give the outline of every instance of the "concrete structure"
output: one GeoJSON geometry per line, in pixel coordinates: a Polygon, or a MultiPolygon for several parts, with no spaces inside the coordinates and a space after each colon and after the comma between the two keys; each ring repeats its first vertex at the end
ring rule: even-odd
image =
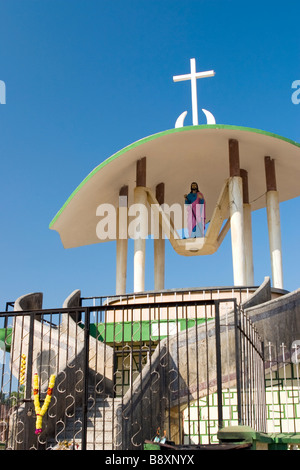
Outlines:
{"type": "MultiPolygon", "coordinates": [[[[41,322],[41,316],[39,312],[42,308],[43,297],[42,293],[30,293],[15,300],[14,311],[21,314],[14,317],[11,335],[10,360],[10,368],[14,376],[18,379],[20,375],[21,357],[24,353],[28,364],[26,376],[25,393],[26,402],[12,413],[10,420],[11,439],[13,443],[15,430],[19,423],[24,422],[24,415],[33,409],[31,403],[33,374],[37,373],[40,378],[40,386],[42,391],[47,391],[49,376],[53,373],[57,373],[55,389],[58,397],[57,414],[54,421],[50,419],[47,425],[47,433],[53,433],[58,418],[64,417],[67,397],[71,397],[77,405],[82,403],[83,397],[83,377],[82,372],[84,368],[84,332],[79,326],[80,317],[76,311],[62,316],[61,323],[57,326],[41,322]],[[34,332],[31,340],[30,330],[34,332]]],[[[101,381],[108,393],[112,393],[113,381],[113,350],[91,336],[89,344],[89,366],[92,374],[96,380],[101,381]]],[[[70,294],[64,302],[63,308],[78,307],[80,302],[80,291],[76,290],[70,294]]],[[[34,425],[34,419],[28,421],[27,440],[28,449],[35,442],[34,425]]],[[[15,442],[11,447],[16,448],[15,442]]]]}
{"type": "Polygon", "coordinates": [[[51,222],[50,228],[59,232],[64,247],[69,248],[116,240],[116,292],[123,295],[126,291],[127,238],[134,238],[134,292],[145,291],[145,256],[147,235],[155,238],[155,287],[160,290],[164,288],[165,263],[164,258],[164,235],[177,253],[184,256],[210,255],[218,249],[227,233],[231,229],[233,271],[234,285],[253,285],[254,271],[253,260],[251,212],[266,207],[267,211],[273,288],[284,288],[283,281],[279,203],[300,195],[298,176],[300,169],[300,145],[277,135],[255,129],[224,125],[202,125],[173,129],[142,139],[111,156],[92,171],[75,190],[51,222]],[[205,236],[197,239],[183,239],[181,233],[185,226],[184,194],[196,178],[205,197],[208,226],[205,236]],[[110,217],[103,218],[105,210],[110,210],[110,217]],[[158,221],[159,232],[157,237],[157,223],[153,228],[153,220],[158,221]],[[106,223],[109,227],[103,237],[103,228],[106,223]],[[138,214],[137,207],[143,208],[138,214]],[[177,215],[172,218],[172,210],[177,215]]]}
{"type": "MultiPolygon", "coordinates": [[[[216,125],[213,115],[206,109],[207,125],[198,125],[197,79],[214,76],[214,71],[196,72],[195,59],[191,59],[190,74],[175,76],[174,81],[191,80],[193,126],[183,127],[186,111],[179,116],[173,129],[143,138],[113,155],[96,167],[74,191],[50,223],[50,228],[57,231],[65,248],[115,241],[116,247],[116,296],[97,307],[82,308],[80,290],[73,291],[63,304],[64,312],[56,323],[49,322],[42,312],[42,294],[30,294],[16,299],[10,338],[10,367],[15,378],[20,376],[22,354],[27,358],[29,366],[26,378],[25,397],[11,414],[11,448],[19,447],[21,440],[13,440],[21,425],[25,428],[25,449],[36,446],[33,422],[30,417],[32,375],[36,372],[40,375],[41,391],[45,393],[49,375],[56,371],[55,400],[55,415],[50,412],[39,441],[46,437],[56,435],[50,446],[59,445],[57,427],[62,424],[67,438],[76,442],[81,431],[83,448],[103,444],[103,449],[140,449],[161,425],[169,429],[169,439],[179,444],[183,436],[182,424],[185,410],[189,413],[193,403],[198,409],[198,429],[195,433],[200,440],[199,402],[217,393],[218,409],[222,409],[222,396],[224,388],[233,393],[235,388],[247,395],[250,382],[256,381],[249,402],[256,419],[265,403],[265,373],[273,374],[271,362],[265,364],[263,343],[254,336],[258,331],[265,342],[284,343],[289,351],[293,342],[300,337],[299,307],[300,291],[289,294],[284,291],[279,203],[300,196],[300,144],[274,134],[256,129],[226,125],[216,125]],[[175,252],[181,256],[207,256],[217,252],[229,230],[231,235],[233,286],[229,288],[191,289],[185,292],[165,290],[165,240],[168,239],[175,252]],[[254,279],[252,212],[266,207],[268,223],[272,284],[267,277],[258,289],[253,287],[254,279]],[[188,192],[192,181],[196,181],[205,199],[207,231],[196,238],[186,238],[187,213],[184,194],[188,192]],[[154,292],[148,292],[145,283],[147,238],[154,238],[154,292]],[[132,294],[127,295],[128,239],[134,239],[133,267],[134,287],[132,294]],[[248,347],[240,350],[241,338],[249,340],[248,347]],[[247,328],[242,328],[245,317],[247,328]]],[[[222,419],[216,425],[223,426],[222,419]]]]}
{"type": "MultiPolygon", "coordinates": [[[[113,363],[115,351],[107,344],[90,337],[89,358],[90,380],[104,387],[106,393],[103,395],[97,391],[97,398],[94,404],[95,409],[106,410],[103,416],[97,415],[94,421],[94,428],[88,429],[88,441],[93,449],[93,437],[96,433],[100,443],[104,434],[108,436],[107,448],[130,448],[134,439],[139,442],[142,422],[143,434],[151,436],[163,417],[165,426],[171,430],[170,439],[177,443],[181,442],[179,425],[181,413],[193,403],[207,395],[207,389],[211,395],[216,391],[216,375],[215,322],[207,322],[161,339],[153,354],[122,398],[118,397],[114,399],[113,380],[114,370],[113,363]],[[111,434],[104,420],[113,421],[115,432],[111,434]],[[207,383],[207,366],[211,372],[207,383]],[[161,397],[168,397],[167,401],[161,402],[161,397]],[[152,403],[145,408],[145,403],[152,403]]],[[[76,311],[76,307],[80,308],[80,291],[76,290],[70,294],[62,307],[75,309],[63,316],[61,324],[52,327],[40,322],[38,315],[42,305],[42,294],[30,294],[16,300],[15,312],[30,311],[35,312],[34,329],[34,339],[32,347],[33,371],[39,371],[39,358],[43,353],[40,347],[42,338],[45,353],[53,352],[53,358],[47,363],[58,371],[56,391],[56,415],[49,415],[45,437],[53,434],[59,419],[63,420],[66,413],[66,404],[70,400],[80,407],[82,402],[82,380],[83,360],[82,356],[83,334],[77,323],[80,319],[76,311]],[[53,364],[59,357],[59,364],[53,364]]],[[[223,291],[216,289],[209,292],[207,298],[223,299],[236,298],[263,338],[266,344],[270,341],[277,345],[285,341],[287,352],[286,358],[289,358],[292,343],[300,336],[300,328],[298,312],[300,303],[299,291],[289,293],[271,288],[270,279],[266,278],[258,289],[231,290],[223,291]]],[[[161,309],[159,318],[161,322],[167,319],[168,323],[182,315],[176,307],[176,298],[181,296],[181,300],[205,299],[205,292],[196,289],[190,292],[178,292],[166,291],[159,294],[155,292],[139,296],[137,311],[132,310],[132,317],[127,317],[126,321],[131,324],[142,320],[140,313],[142,304],[145,319],[154,320],[151,304],[158,301],[157,296],[163,302],[174,304],[174,313],[170,308],[167,313],[161,309]]],[[[226,355],[222,370],[222,381],[224,388],[235,390],[235,347],[234,320],[230,309],[232,302],[227,306],[226,301],[221,312],[222,319],[221,343],[226,355]]],[[[20,358],[21,351],[30,357],[29,345],[27,340],[29,326],[25,315],[23,322],[21,317],[16,317],[14,328],[11,356],[13,361],[11,368],[15,376],[19,376],[20,358]]],[[[26,403],[11,415],[10,427],[13,431],[28,411],[28,404],[26,403]]],[[[112,318],[106,317],[106,329],[111,321],[126,328],[117,304],[123,300],[114,300],[116,308],[112,313],[112,318]]],[[[29,445],[34,446],[34,419],[28,431],[29,445]]],[[[134,295],[125,298],[127,305],[134,305],[137,300],[134,295]]],[[[75,433],[66,424],[66,434],[71,440],[75,433]]],[[[195,318],[195,311],[187,311],[187,318],[195,318]]],[[[28,374],[26,379],[30,382],[31,378],[28,374]]],[[[48,384],[46,379],[42,389],[48,384]]],[[[110,306],[113,300],[108,299],[110,306]]],[[[202,316],[200,309],[197,315],[202,316]]],[[[266,368],[270,367],[266,361],[266,368]]]]}
{"type": "MultiPolygon", "coordinates": [[[[50,224],[50,228],[59,232],[63,245],[67,248],[113,240],[112,234],[116,225],[116,293],[120,295],[120,300],[108,301],[116,307],[111,314],[107,311],[107,321],[114,323],[123,321],[123,311],[117,307],[126,291],[127,240],[134,238],[134,292],[125,298],[128,305],[135,304],[134,294],[139,294],[139,309],[130,311],[125,320],[131,324],[140,321],[155,323],[155,310],[150,307],[159,294],[162,302],[174,302],[174,307],[160,308],[160,321],[167,321],[170,329],[173,322],[178,322],[178,310],[173,293],[164,290],[165,262],[165,238],[179,256],[203,256],[215,253],[230,230],[234,286],[230,298],[234,298],[234,288],[242,286],[238,302],[249,316],[265,342],[286,343],[288,350],[300,334],[300,327],[297,317],[299,292],[288,294],[284,292],[279,203],[299,196],[300,145],[277,135],[255,129],[213,124],[199,126],[195,96],[196,73],[193,66],[194,76],[192,94],[194,98],[193,115],[194,126],[182,128],[185,112],[179,117],[175,128],[143,139],[127,147],[111,157],[94,169],[69,198],[50,224]],[[252,212],[266,207],[268,224],[273,293],[267,277],[261,287],[249,295],[248,288],[254,284],[253,240],[252,233],[252,212]],[[182,234],[187,225],[183,195],[195,179],[198,183],[200,191],[204,194],[206,203],[207,229],[203,237],[192,239],[183,238],[182,234]],[[154,237],[154,273],[155,291],[149,294],[145,285],[145,270],[147,237],[154,237]],[[103,206],[111,207],[113,216],[104,221],[113,225],[105,237],[99,236],[102,212],[103,206]]],[[[185,409],[190,413],[190,404],[216,392],[217,380],[215,341],[217,336],[214,323],[206,322],[202,325],[179,332],[160,340],[154,352],[128,389],[122,399],[122,412],[116,415],[122,433],[114,444],[128,448],[142,438],[141,427],[151,435],[163,416],[165,424],[170,431],[170,439],[179,444],[181,415],[185,409]],[[144,403],[152,403],[148,412],[142,411],[144,403]],[[176,390],[172,391],[176,379],[178,383],[176,390]],[[209,368],[210,374],[208,383],[206,372],[209,368]]],[[[236,377],[234,372],[235,336],[233,316],[230,312],[231,305],[225,302],[220,313],[226,320],[226,329],[221,334],[221,346],[226,352],[222,381],[224,388],[234,389],[236,377]]],[[[186,321],[197,316],[192,308],[185,310],[186,321]]],[[[190,299],[202,298],[198,289],[188,294],[190,299]]],[[[212,295],[218,299],[217,288],[212,295]]]]}
{"type": "MultiPolygon", "coordinates": [[[[167,390],[171,390],[171,385],[174,381],[173,371],[180,370],[180,382],[179,389],[170,398],[168,409],[172,411],[165,417],[172,430],[171,440],[179,443],[178,428],[178,414],[191,403],[206,395],[208,389],[212,394],[216,389],[215,352],[214,333],[215,325],[211,324],[198,326],[197,331],[191,328],[188,333],[188,340],[185,332],[176,337],[163,340],[153,355],[151,364],[147,365],[135,382],[132,390],[127,392],[123,400],[123,404],[126,411],[126,418],[123,430],[123,442],[128,442],[132,423],[141,422],[146,422],[147,418],[139,416],[140,402],[148,399],[148,393],[157,398],[157,402],[152,400],[153,409],[149,410],[149,415],[156,416],[160,398],[167,395],[167,390]],[[155,384],[159,394],[153,393],[151,377],[162,365],[162,357],[167,364],[172,363],[172,371],[166,374],[158,374],[162,382],[155,384]],[[199,357],[193,361],[186,362],[187,355],[194,358],[196,350],[199,357]],[[206,369],[209,363],[210,370],[210,382],[207,383],[206,369]],[[178,399],[180,395],[180,408],[178,408],[178,399]],[[200,348],[195,348],[196,341],[200,348]],[[200,367],[196,370],[196,364],[200,367]]],[[[266,278],[262,284],[243,304],[244,311],[254,324],[265,343],[280,344],[284,343],[286,348],[286,360],[290,359],[292,342],[300,336],[300,319],[299,315],[300,301],[300,290],[272,298],[270,279],[266,278]]],[[[221,341],[228,353],[223,371],[222,384],[229,389],[235,384],[234,340],[233,315],[229,314],[227,318],[228,330],[223,329],[221,341]]],[[[266,372],[271,365],[266,360],[266,372]]],[[[280,361],[284,361],[281,356],[280,361]]],[[[155,423],[158,427],[160,423],[155,423]]]]}

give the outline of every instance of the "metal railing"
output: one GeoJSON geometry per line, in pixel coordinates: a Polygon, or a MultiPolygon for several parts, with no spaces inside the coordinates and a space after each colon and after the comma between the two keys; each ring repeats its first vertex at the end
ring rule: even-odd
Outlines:
{"type": "MultiPolygon", "coordinates": [[[[0,425],[1,439],[6,449],[49,449],[67,446],[80,449],[142,449],[144,441],[153,438],[159,428],[168,440],[180,445],[201,443],[201,427],[204,419],[199,410],[200,403],[215,394],[217,398],[217,429],[223,428],[226,420],[226,394],[231,391],[237,395],[236,411],[233,420],[239,424],[248,424],[260,431],[265,430],[264,395],[263,347],[255,329],[240,311],[235,298],[218,299],[141,302],[107,302],[97,306],[79,306],[74,308],[0,313],[1,338],[4,349],[0,366],[1,382],[1,410],[0,425]],[[34,374],[38,374],[41,407],[46,396],[50,374],[55,374],[56,380],[49,408],[43,417],[41,433],[36,434],[37,410],[34,405],[32,385],[34,374]],[[26,362],[25,381],[22,377],[22,360],[26,362]]],[[[214,410],[208,405],[208,422],[214,410]]],[[[208,432],[208,441],[213,443],[213,433],[208,432]]]]}
{"type": "Polygon", "coordinates": [[[259,431],[267,432],[267,425],[265,385],[264,345],[255,326],[247,316],[241,307],[239,313],[239,317],[236,323],[238,328],[237,341],[240,343],[236,345],[240,356],[239,374],[240,379],[237,384],[238,394],[240,397],[241,414],[242,418],[241,423],[259,431]]]}
{"type": "Polygon", "coordinates": [[[81,297],[81,306],[100,306],[114,302],[127,304],[131,304],[144,302],[149,303],[162,302],[166,300],[173,301],[196,300],[219,300],[223,297],[224,298],[236,299],[238,305],[249,299],[254,292],[258,289],[258,286],[249,286],[245,287],[231,286],[222,286],[218,287],[205,287],[201,288],[197,287],[191,288],[166,289],[161,291],[148,291],[137,293],[117,294],[106,296],[97,296],[81,297]]]}

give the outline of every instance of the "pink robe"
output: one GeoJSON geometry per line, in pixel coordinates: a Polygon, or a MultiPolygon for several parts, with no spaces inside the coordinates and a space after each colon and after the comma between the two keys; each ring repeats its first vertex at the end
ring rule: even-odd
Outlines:
{"type": "Polygon", "coordinates": [[[198,236],[204,237],[205,225],[206,214],[205,209],[205,201],[202,193],[198,192],[197,194],[190,194],[188,195],[186,204],[188,205],[188,229],[189,237],[193,237],[191,236],[196,233],[198,227],[198,236]],[[195,200],[190,203],[191,198],[195,200]]]}

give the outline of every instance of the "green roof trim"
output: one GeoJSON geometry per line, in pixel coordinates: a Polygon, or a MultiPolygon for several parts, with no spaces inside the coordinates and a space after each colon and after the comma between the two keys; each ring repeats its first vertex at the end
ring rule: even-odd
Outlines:
{"type": "Polygon", "coordinates": [[[50,229],[60,216],[69,203],[85,184],[99,171],[105,166],[114,160],[118,158],[130,150],[152,140],[171,134],[181,132],[203,129],[220,129],[237,130],[256,133],[271,137],[276,138],[296,146],[300,148],[300,143],[273,133],[253,128],[239,126],[216,124],[214,125],[208,125],[188,126],[179,128],[175,128],[160,132],[141,139],[125,147],[105,160],[91,171],[72,193],[50,223],[49,226],[50,229]]]}
{"type": "Polygon", "coordinates": [[[6,352],[10,352],[10,350],[12,342],[12,328],[1,328],[0,331],[0,340],[5,346],[5,348],[6,352]]]}

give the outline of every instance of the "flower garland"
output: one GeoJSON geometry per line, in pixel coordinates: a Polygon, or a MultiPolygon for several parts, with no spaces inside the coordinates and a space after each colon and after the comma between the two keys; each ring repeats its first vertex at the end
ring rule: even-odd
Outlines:
{"type": "Polygon", "coordinates": [[[21,357],[20,374],[20,385],[24,385],[25,381],[26,362],[26,355],[24,354],[23,353],[21,357]]]}
{"type": "Polygon", "coordinates": [[[34,402],[36,417],[36,429],[35,434],[40,434],[42,431],[42,419],[48,409],[50,403],[55,382],[55,375],[51,375],[48,386],[47,394],[42,408],[40,407],[39,392],[39,382],[38,373],[34,374],[33,385],[34,402]]]}

